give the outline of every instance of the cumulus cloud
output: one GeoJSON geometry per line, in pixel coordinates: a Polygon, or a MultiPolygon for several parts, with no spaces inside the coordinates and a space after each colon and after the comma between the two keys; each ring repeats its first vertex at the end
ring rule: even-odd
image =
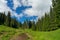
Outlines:
{"type": "Polygon", "coordinates": [[[40,17],[44,15],[46,13],[44,12],[49,12],[50,7],[52,3],[51,0],[14,0],[14,6],[15,4],[14,8],[17,9],[15,8],[22,5],[27,6],[32,6],[32,8],[28,9],[25,10],[24,13],[30,16],[36,16],[40,17]]]}
{"type": "Polygon", "coordinates": [[[4,0],[0,0],[0,12],[7,11],[8,10],[6,5],[6,1],[4,0]]]}
{"type": "Polygon", "coordinates": [[[31,4],[32,3],[28,0],[13,0],[14,5],[13,9],[15,9],[15,11],[18,6],[23,6],[21,5],[26,6],[30,6],[31,4]]]}
{"type": "MultiPolygon", "coordinates": [[[[19,15],[10,9],[7,5],[7,1],[5,0],[0,0],[0,12],[5,12],[6,16],[9,10],[11,12],[11,16],[16,16],[18,19],[18,17],[22,17],[24,15],[20,14],[19,15]]],[[[16,5],[17,7],[17,4],[16,5]]]]}
{"type": "Polygon", "coordinates": [[[10,11],[12,12],[12,10],[6,5],[7,1],[5,0],[0,0],[0,12],[5,12],[6,16],[9,10],[10,11]]]}
{"type": "Polygon", "coordinates": [[[40,17],[44,15],[46,13],[44,12],[49,12],[50,7],[52,3],[51,4],[51,0],[30,0],[32,3],[31,2],[32,8],[24,10],[26,11],[24,12],[30,16],[34,16],[33,15],[40,17]]]}
{"type": "MultiPolygon", "coordinates": [[[[28,15],[29,16],[38,16],[40,18],[46,13],[44,12],[49,12],[50,7],[52,3],[51,4],[51,0],[13,0],[14,5],[13,9],[16,10],[16,8],[19,6],[23,6],[21,5],[26,6],[32,6],[32,8],[26,9],[23,13],[28,15]]],[[[18,17],[22,17],[23,15],[21,12],[18,16],[17,12],[16,14],[14,10],[13,12],[7,5],[6,3],[8,2],[4,0],[0,0],[0,12],[7,11],[11,11],[13,13],[10,15],[18,17]]]]}
{"type": "Polygon", "coordinates": [[[13,9],[17,10],[16,9],[17,7],[22,5],[20,4],[19,0],[13,0],[14,5],[13,9]]]}

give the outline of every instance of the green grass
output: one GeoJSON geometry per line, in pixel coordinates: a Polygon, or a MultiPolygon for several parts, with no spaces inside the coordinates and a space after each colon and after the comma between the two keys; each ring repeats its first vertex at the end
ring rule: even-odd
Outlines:
{"type": "Polygon", "coordinates": [[[28,31],[26,29],[26,33],[27,32],[31,35],[32,35],[33,39],[34,40],[60,40],[60,29],[57,30],[49,32],[44,32],[34,31],[28,30],[28,31]]]}
{"type": "Polygon", "coordinates": [[[0,40],[7,40],[11,39],[12,36],[22,33],[22,30],[11,28],[6,26],[0,25],[0,40]],[[19,33],[19,31],[20,31],[20,32],[19,33]]]}
{"type": "Polygon", "coordinates": [[[17,35],[25,32],[32,36],[33,40],[60,40],[60,29],[53,31],[49,32],[45,32],[33,31],[30,29],[22,30],[24,29],[16,29],[4,26],[0,25],[0,40],[8,40],[13,36],[16,34],[17,35]]]}

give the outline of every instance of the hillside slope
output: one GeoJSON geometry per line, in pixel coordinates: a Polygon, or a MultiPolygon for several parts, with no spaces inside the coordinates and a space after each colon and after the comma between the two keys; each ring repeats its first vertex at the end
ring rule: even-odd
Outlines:
{"type": "Polygon", "coordinates": [[[60,40],[60,29],[53,31],[49,32],[45,32],[33,31],[30,29],[24,29],[26,30],[20,29],[16,29],[8,27],[1,25],[0,26],[0,40],[9,40],[14,38],[15,35],[16,37],[21,34],[23,33],[27,33],[29,37],[30,36],[32,39],[33,40],[60,40]]]}

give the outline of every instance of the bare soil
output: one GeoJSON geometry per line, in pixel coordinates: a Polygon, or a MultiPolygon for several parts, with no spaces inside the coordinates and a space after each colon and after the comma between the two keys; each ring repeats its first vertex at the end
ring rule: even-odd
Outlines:
{"type": "Polygon", "coordinates": [[[26,33],[23,33],[19,35],[15,38],[11,40],[26,40],[30,39],[26,33]]]}

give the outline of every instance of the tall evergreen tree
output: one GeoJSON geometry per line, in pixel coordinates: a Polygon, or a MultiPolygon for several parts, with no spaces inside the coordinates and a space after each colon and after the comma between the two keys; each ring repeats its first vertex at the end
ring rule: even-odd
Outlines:
{"type": "Polygon", "coordinates": [[[59,17],[60,13],[60,0],[52,0],[53,6],[52,4],[53,8],[53,14],[56,14],[54,15],[55,19],[56,23],[55,21],[56,25],[56,26],[60,27],[60,15],[59,17]]]}
{"type": "Polygon", "coordinates": [[[12,26],[10,25],[11,21],[11,14],[12,13],[8,12],[7,18],[7,22],[6,20],[8,26],[12,26]]]}

